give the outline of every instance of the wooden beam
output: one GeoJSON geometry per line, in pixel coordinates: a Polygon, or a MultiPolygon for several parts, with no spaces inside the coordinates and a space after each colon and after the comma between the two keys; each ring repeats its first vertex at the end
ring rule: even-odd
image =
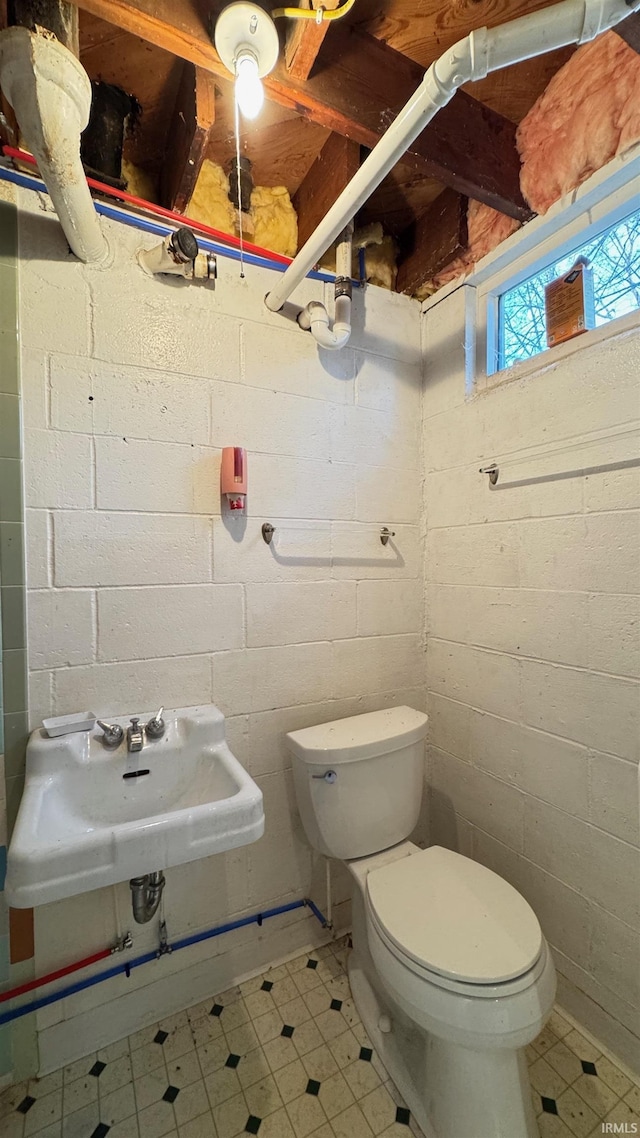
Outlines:
{"type": "Polygon", "coordinates": [[[211,74],[185,61],[172,118],[168,133],[161,178],[161,201],[166,207],[185,213],[191,197],[205,156],[211,129],[215,121],[215,85],[211,74]]]}
{"type": "MultiPolygon", "coordinates": [[[[420,84],[424,73],[422,67],[372,36],[338,24],[328,36],[319,58],[318,68],[305,84],[298,83],[289,77],[283,80],[281,68],[269,76],[269,90],[273,97],[283,97],[295,89],[297,100],[304,99],[304,111],[331,129],[372,148],[420,84]]],[[[402,163],[423,176],[430,177],[518,218],[530,217],[531,213],[522,196],[519,183],[520,163],[515,142],[516,126],[462,91],[458,91],[450,103],[443,107],[403,156],[402,163]]]]}
{"type": "Polygon", "coordinates": [[[328,210],[356,172],[359,166],[360,148],[358,144],[337,134],[331,134],[327,140],[318,156],[295,194],[293,201],[298,217],[298,248],[302,246],[311,235],[328,210]]]}
{"type": "MultiPolygon", "coordinates": [[[[268,97],[327,128],[368,147],[373,147],[419,84],[424,70],[405,56],[367,34],[338,23],[326,38],[315,73],[305,82],[292,77],[282,60],[264,82],[268,97]]],[[[515,143],[515,125],[460,90],[437,115],[403,157],[411,167],[522,221],[532,215],[519,190],[520,163],[515,143]]],[[[74,0],[81,8],[228,80],[228,75],[216,53],[200,9],[189,0],[74,0]]]]}
{"type": "MultiPolygon", "coordinates": [[[[300,80],[306,80],[311,72],[330,25],[329,21],[316,22],[309,19],[289,20],[290,27],[287,33],[284,52],[286,69],[291,76],[300,80]]],[[[320,5],[320,0],[301,0],[299,7],[317,9],[320,5]]],[[[327,9],[335,9],[338,5],[338,0],[327,0],[322,6],[327,9]]]]}
{"type": "Polygon", "coordinates": [[[414,295],[422,284],[444,268],[468,248],[468,198],[449,189],[445,189],[418,220],[408,227],[400,237],[401,260],[399,265],[396,285],[397,291],[414,295]]]}

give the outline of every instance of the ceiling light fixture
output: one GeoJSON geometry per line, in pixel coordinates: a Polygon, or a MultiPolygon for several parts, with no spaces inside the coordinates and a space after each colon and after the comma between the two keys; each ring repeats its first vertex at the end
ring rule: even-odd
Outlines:
{"type": "Polygon", "coordinates": [[[279,43],[277,31],[271,18],[264,10],[247,0],[239,0],[223,9],[215,25],[214,41],[217,52],[225,66],[235,78],[235,94],[238,107],[245,118],[254,119],[261,110],[264,100],[264,93],[261,79],[273,70],[279,54],[279,43]]]}

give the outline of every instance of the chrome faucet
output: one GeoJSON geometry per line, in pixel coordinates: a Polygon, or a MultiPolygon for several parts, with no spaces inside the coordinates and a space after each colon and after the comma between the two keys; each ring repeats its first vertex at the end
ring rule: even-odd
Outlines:
{"type": "MultiPolygon", "coordinates": [[[[145,744],[145,736],[147,741],[157,740],[163,737],[166,731],[166,724],[162,717],[164,709],[161,707],[158,711],[144,726],[140,726],[139,716],[131,718],[130,725],[127,729],[126,735],[127,747],[128,752],[140,752],[145,744]]],[[[118,724],[111,724],[98,720],[98,724],[104,732],[102,739],[103,745],[109,749],[118,747],[124,738],[124,729],[118,724]]]]}
{"type": "Polygon", "coordinates": [[[129,752],[138,752],[143,749],[144,741],[144,729],[139,726],[139,718],[131,718],[131,724],[127,730],[127,748],[129,752]]]}
{"type": "Polygon", "coordinates": [[[148,739],[155,740],[160,738],[165,734],[166,726],[162,717],[164,709],[162,706],[155,715],[147,723],[145,729],[146,735],[148,739]]]}
{"type": "Polygon", "coordinates": [[[127,746],[129,752],[137,752],[142,750],[145,742],[145,734],[147,741],[161,738],[165,734],[166,726],[162,716],[164,708],[161,707],[156,714],[147,723],[144,727],[139,727],[139,718],[132,718],[130,726],[127,731],[127,746]]]}
{"type": "Polygon", "coordinates": [[[101,720],[97,720],[98,725],[104,733],[102,739],[104,746],[110,749],[117,748],[120,744],[124,736],[124,729],[118,724],[109,724],[101,720]]]}

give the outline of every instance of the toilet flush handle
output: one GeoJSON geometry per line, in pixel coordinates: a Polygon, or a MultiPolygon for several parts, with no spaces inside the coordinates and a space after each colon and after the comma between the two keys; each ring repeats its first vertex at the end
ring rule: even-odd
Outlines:
{"type": "Polygon", "coordinates": [[[333,770],[328,770],[321,774],[317,774],[311,775],[312,779],[323,780],[328,783],[331,784],[335,783],[337,779],[337,773],[333,770]]]}

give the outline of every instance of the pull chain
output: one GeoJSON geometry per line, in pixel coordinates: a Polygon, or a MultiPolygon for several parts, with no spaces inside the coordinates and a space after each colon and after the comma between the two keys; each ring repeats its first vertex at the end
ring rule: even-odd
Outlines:
{"type": "Polygon", "coordinates": [[[234,95],[234,118],[236,149],[236,163],[238,202],[239,225],[240,273],[240,277],[244,279],[243,240],[243,223],[241,167],[240,162],[240,132],[239,109],[237,98],[234,95]]]}

